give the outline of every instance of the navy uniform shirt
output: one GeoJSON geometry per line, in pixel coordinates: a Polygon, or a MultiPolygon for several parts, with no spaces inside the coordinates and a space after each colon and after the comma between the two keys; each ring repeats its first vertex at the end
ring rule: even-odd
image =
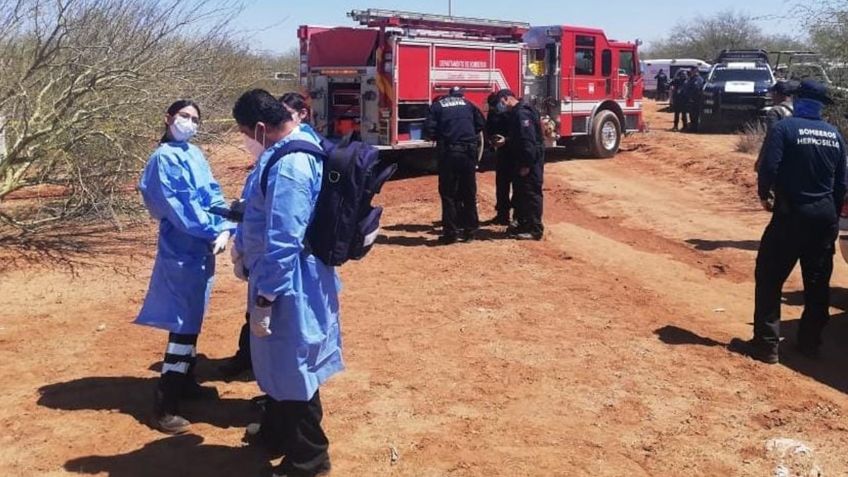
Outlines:
{"type": "Polygon", "coordinates": [[[426,126],[429,137],[442,144],[479,144],[478,136],[485,126],[485,120],[477,107],[462,97],[454,96],[447,96],[434,102],[431,107],[428,116],[426,126]]]}
{"type": "Polygon", "coordinates": [[[511,156],[522,166],[531,166],[543,158],[544,145],[539,114],[535,109],[522,99],[511,113],[508,140],[507,142],[511,156]]]}
{"type": "Polygon", "coordinates": [[[763,146],[762,157],[758,172],[758,193],[760,198],[764,200],[774,191],[776,203],[784,203],[793,208],[813,203],[829,197],[833,199],[836,210],[840,209],[846,190],[846,148],[844,140],[838,129],[823,120],[800,117],[792,117],[777,122],[768,132],[763,146]]]}
{"type": "Polygon", "coordinates": [[[684,93],[687,100],[691,102],[699,100],[702,94],[702,91],[704,87],[704,81],[700,74],[697,74],[687,79],[684,88],[684,93]]]}
{"type": "Polygon", "coordinates": [[[487,114],[485,128],[486,135],[490,138],[496,135],[500,135],[506,138],[508,134],[509,118],[509,114],[500,112],[494,108],[490,108],[487,114]]]}

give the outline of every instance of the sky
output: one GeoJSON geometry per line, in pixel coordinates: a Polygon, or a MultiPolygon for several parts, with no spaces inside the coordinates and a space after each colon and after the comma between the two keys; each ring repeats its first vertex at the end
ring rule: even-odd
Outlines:
{"type": "MultiPolygon", "coordinates": [[[[765,20],[779,15],[792,4],[791,0],[704,0],[695,2],[680,0],[584,0],[574,1],[524,0],[513,2],[486,0],[451,0],[453,15],[528,22],[532,25],[567,24],[602,28],[610,38],[621,40],[642,39],[649,47],[651,41],[664,38],[678,21],[690,19],[700,14],[706,16],[729,9],[764,19],[758,22],[765,32],[788,34],[800,38],[804,33],[787,20],[765,20]]],[[[357,26],[355,22],[346,17],[346,13],[354,9],[377,8],[443,14],[448,14],[448,0],[362,0],[358,3],[338,0],[250,0],[245,2],[245,8],[236,21],[238,28],[249,36],[254,50],[283,53],[298,45],[296,34],[298,25],[357,26]]]]}

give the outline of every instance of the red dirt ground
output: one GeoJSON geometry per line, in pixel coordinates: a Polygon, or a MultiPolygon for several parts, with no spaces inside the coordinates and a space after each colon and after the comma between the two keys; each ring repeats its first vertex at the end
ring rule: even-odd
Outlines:
{"type": "MultiPolygon", "coordinates": [[[[546,240],[539,242],[504,241],[501,228],[488,227],[483,241],[436,248],[433,222],[440,218],[435,176],[394,180],[377,200],[385,206],[385,235],[367,260],[343,266],[342,314],[347,370],[322,389],[335,476],[769,476],[778,461],[764,449],[769,438],[787,437],[807,442],[825,475],[848,475],[847,321],[848,266],[839,259],[835,267],[833,315],[821,362],[808,361],[787,349],[779,366],[766,366],[725,350],[730,338],[751,335],[754,252],[768,215],[759,210],[754,191],[753,156],[733,152],[734,137],[670,133],[669,117],[648,105],[653,132],[628,138],[615,160],[550,160],[546,170],[546,240]]],[[[0,252],[0,476],[108,475],[113,476],[252,476],[267,471],[267,459],[239,443],[246,424],[257,418],[248,400],[259,392],[252,381],[225,383],[217,379],[214,367],[234,352],[245,300],[244,285],[232,276],[227,255],[221,255],[211,307],[199,345],[201,375],[221,391],[221,401],[190,406],[186,415],[195,423],[190,436],[168,437],[148,427],[156,364],[164,348],[166,334],[131,324],[144,296],[155,250],[156,226],[148,222],[116,232],[97,228],[60,233],[26,245],[7,244],[0,252]]],[[[229,197],[236,196],[250,160],[237,149],[219,148],[210,159],[229,197]]],[[[784,316],[789,344],[800,314],[800,279],[795,273],[786,288],[784,316]]],[[[481,173],[480,215],[492,213],[493,172],[481,173]]]]}

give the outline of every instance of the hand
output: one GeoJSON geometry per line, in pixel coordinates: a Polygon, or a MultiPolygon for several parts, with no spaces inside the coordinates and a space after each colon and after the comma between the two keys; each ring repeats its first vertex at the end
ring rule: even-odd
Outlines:
{"type": "Polygon", "coordinates": [[[495,147],[498,148],[504,145],[506,140],[504,136],[500,135],[494,135],[492,138],[492,142],[495,147]]]}
{"type": "Polygon", "coordinates": [[[217,255],[225,251],[230,237],[230,231],[224,231],[213,241],[212,246],[212,250],[213,254],[217,255]]]}
{"type": "Polygon", "coordinates": [[[761,205],[765,211],[769,212],[773,212],[774,206],[771,200],[769,199],[761,199],[761,205]]]}
{"type": "Polygon", "coordinates": [[[254,307],[250,314],[249,323],[252,334],[258,338],[264,338],[273,335],[270,326],[273,305],[269,304],[266,306],[253,305],[254,307]]]}
{"type": "Polygon", "coordinates": [[[521,167],[519,170],[519,174],[521,177],[525,177],[528,176],[530,172],[530,168],[528,167],[521,167]]]}

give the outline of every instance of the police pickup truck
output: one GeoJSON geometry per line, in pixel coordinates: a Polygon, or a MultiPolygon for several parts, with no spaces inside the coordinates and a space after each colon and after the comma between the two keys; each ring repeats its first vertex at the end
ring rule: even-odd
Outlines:
{"type": "Polygon", "coordinates": [[[723,50],[711,70],[705,82],[701,103],[700,130],[736,129],[757,118],[763,108],[771,105],[769,88],[776,82],[768,60],[768,53],[763,50],[723,50]]]}

